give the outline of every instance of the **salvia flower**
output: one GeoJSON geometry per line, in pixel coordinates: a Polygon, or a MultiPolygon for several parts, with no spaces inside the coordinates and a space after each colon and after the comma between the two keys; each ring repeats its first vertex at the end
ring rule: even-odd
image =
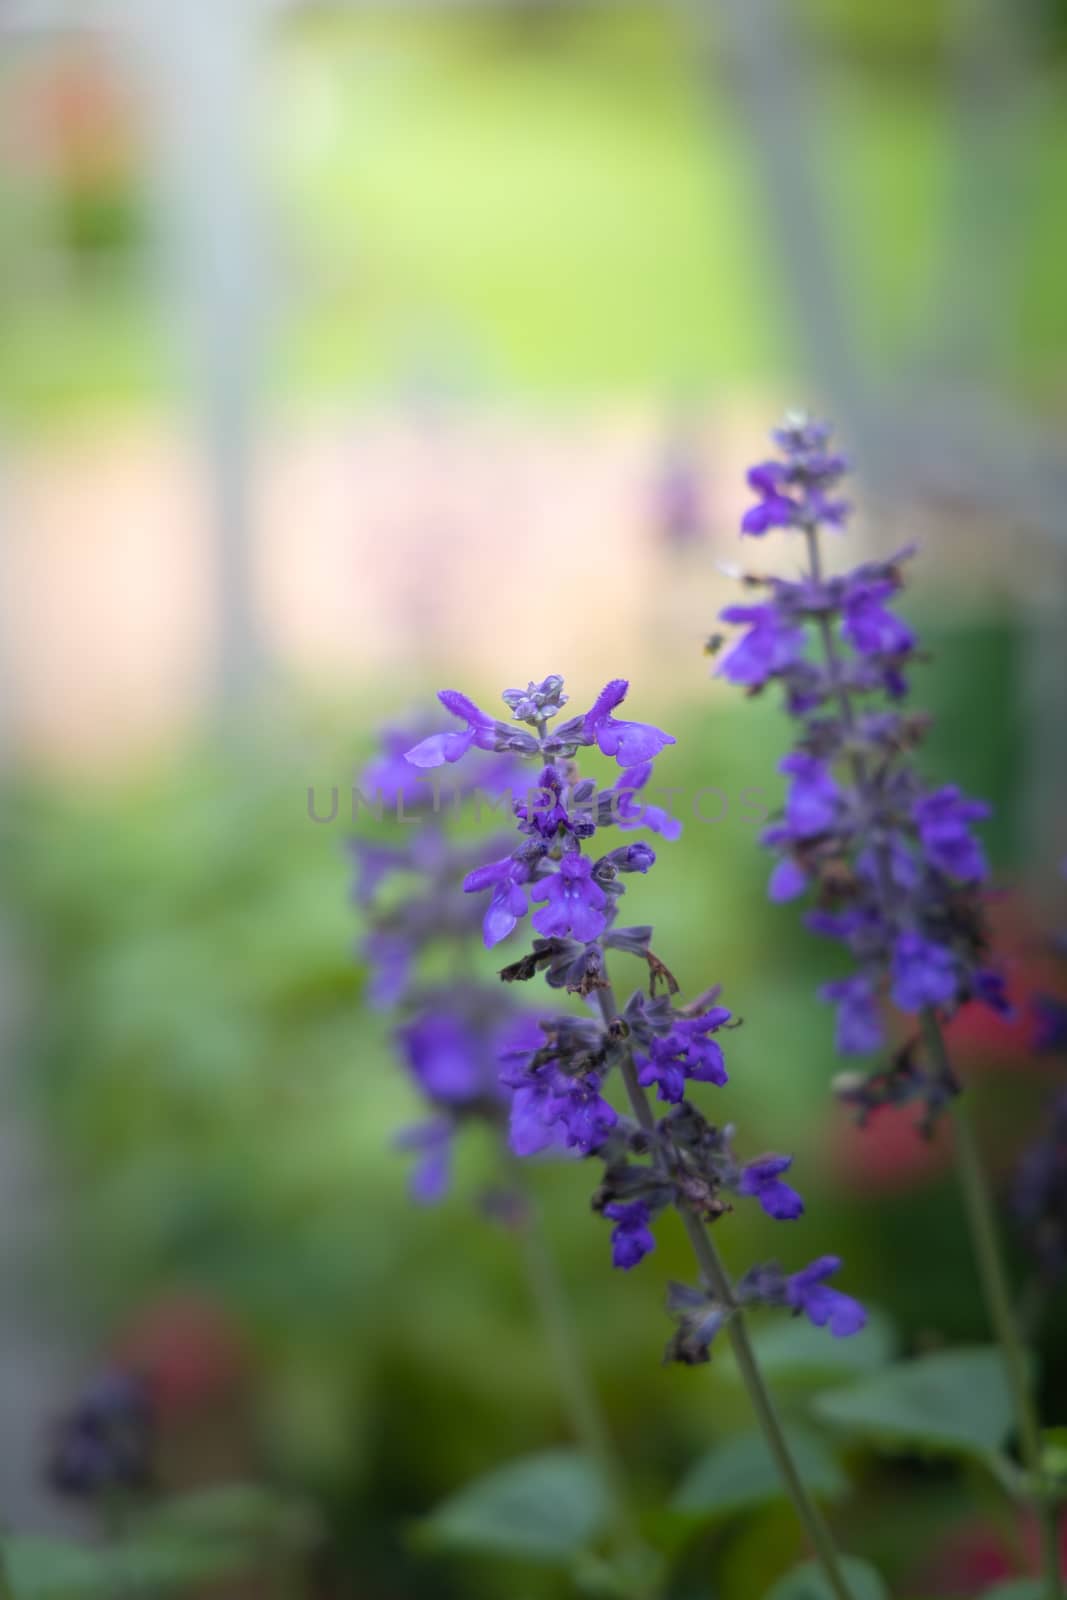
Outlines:
{"type": "Polygon", "coordinates": [[[48,1466],[49,1483],[60,1493],[82,1497],[104,1497],[119,1491],[143,1490],[152,1483],[155,1446],[155,1427],[148,1386],[140,1374],[118,1367],[100,1373],[90,1381],[55,1430],[48,1466]]]}
{"type": "MultiPolygon", "coordinates": [[[[550,988],[577,995],[588,1007],[584,1014],[542,1018],[531,1041],[502,1053],[500,1078],[509,1095],[512,1150],[522,1158],[555,1147],[600,1160],[604,1170],[592,1204],[611,1224],[612,1263],[629,1272],[655,1249],[655,1220],[669,1205],[709,1224],[731,1211],[734,1200],[755,1202],[774,1220],[796,1220],[804,1210],[800,1194],[785,1180],[792,1158],[773,1154],[743,1164],[734,1153],[732,1127],[708,1120],[689,1097],[692,1085],[726,1086],[729,1077],[719,1035],[738,1022],[713,988],[686,1005],[676,1004],[678,984],[652,948],[652,928],[616,925],[627,875],[648,873],[656,854],[643,839],[605,848],[602,831],[641,829],[674,837],[678,824],[638,798],[649,782],[652,761],[673,738],[653,726],[614,717],[629,688],[622,679],[610,683],[587,714],[548,728],[565,701],[561,679],[555,675],[503,696],[514,717],[533,729],[523,750],[494,732],[491,746],[503,753],[525,753],[539,768],[536,786],[514,805],[516,840],[512,851],[468,872],[464,887],[470,895],[489,893],[483,938],[492,946],[506,921],[512,928],[532,905],[533,948],[500,973],[506,983],[527,982],[542,972],[550,988]],[[647,968],[647,981],[619,1009],[606,971],[609,951],[638,958],[647,968]],[[607,790],[578,772],[576,754],[593,745],[623,768],[617,783],[607,790]],[[613,1086],[625,1087],[628,1113],[612,1097],[613,1086]],[[664,1113],[658,1117],[646,1090],[653,1088],[664,1113]]],[[[822,1283],[831,1269],[822,1261],[789,1279],[776,1267],[757,1269],[764,1302],[805,1312],[836,1335],[854,1332],[863,1324],[862,1308],[822,1283]]],[[[703,1289],[682,1290],[685,1315],[668,1353],[679,1360],[705,1360],[716,1331],[738,1311],[739,1302],[717,1303],[703,1289]]],[[[801,830],[809,838],[843,802],[818,760],[795,767],[801,830]]],[[[476,722],[466,697],[449,690],[440,698],[476,731],[499,727],[481,712],[476,722]]],[[[413,762],[427,761],[425,740],[410,752],[413,762]]],[[[451,1052],[446,1050],[442,1076],[451,1082],[451,1052]]],[[[442,745],[429,753],[449,759],[442,745]]]]}
{"type": "MultiPolygon", "coordinates": [[[[722,620],[745,625],[716,671],[753,694],[776,682],[796,729],[795,747],[779,764],[788,781],[783,810],[764,830],[763,843],[776,857],[767,892],[776,903],[809,898],[806,926],[844,948],[852,970],[818,991],[837,1010],[836,1047],[844,1055],[870,1055],[886,1043],[881,1013],[886,1000],[910,1016],[929,1011],[947,1017],[974,1000],[1002,1011],[1006,1004],[1002,980],[989,965],[981,896],[989,865],[972,829],[990,810],[952,785],[933,787],[925,780],[914,758],[929,719],[907,709],[908,672],[919,651],[915,632],[894,610],[911,548],[831,577],[823,572],[819,541],[825,527],[843,528],[849,508],[835,493],[848,464],[829,448],[829,428],[792,416],[774,436],[780,455],[748,474],[758,501],[742,522],[742,534],[759,535],[771,527],[791,528],[802,541],[807,567],[796,577],[749,575],[745,582],[765,595],[759,604],[725,608],[722,620]]],[[[926,1102],[924,1125],[959,1087],[901,1055],[891,1099],[914,1097],[926,1102]]],[[[867,1112],[890,1097],[884,1073],[870,1079],[867,1112]]],[[[852,1079],[847,1093],[863,1109],[852,1079]]]]}

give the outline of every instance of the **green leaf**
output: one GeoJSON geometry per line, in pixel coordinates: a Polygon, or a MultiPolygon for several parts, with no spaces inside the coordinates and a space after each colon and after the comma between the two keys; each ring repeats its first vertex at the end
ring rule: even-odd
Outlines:
{"type": "MultiPolygon", "coordinates": [[[[764,1600],[837,1600],[834,1593],[817,1563],[811,1562],[799,1566],[779,1580],[767,1594],[764,1600]]],[[[888,1600],[888,1590],[877,1571],[867,1563],[857,1559],[844,1557],[840,1563],[850,1589],[853,1600],[888,1600]]]]}
{"type": "Polygon", "coordinates": [[[938,1352],[892,1367],[853,1384],[818,1395],[813,1404],[818,1417],[890,1450],[956,1454],[988,1460],[1000,1447],[1012,1428],[1012,1408],[1000,1352],[993,1348],[979,1347],[938,1352]]]}
{"type": "MultiPolygon", "coordinates": [[[[788,1496],[763,1435],[757,1430],[722,1440],[696,1462],[684,1478],[672,1500],[672,1509],[687,1514],[729,1515],[788,1496]]],[[[799,1472],[810,1492],[818,1498],[833,1499],[846,1494],[848,1486],[827,1443],[810,1429],[790,1428],[787,1437],[799,1472]]]]}
{"type": "Polygon", "coordinates": [[[1031,1578],[1023,1578],[998,1585],[992,1589],[984,1590],[982,1600],[1043,1600],[1048,1590],[1041,1580],[1031,1578]]]}
{"type": "Polygon", "coordinates": [[[304,1544],[315,1532],[310,1508],[266,1486],[253,1483],[233,1482],[168,1498],[141,1516],[131,1531],[139,1538],[187,1538],[194,1541],[214,1539],[243,1539],[249,1542],[267,1541],[275,1548],[304,1544]]]}
{"type": "Polygon", "coordinates": [[[197,1546],[184,1539],[154,1539],[101,1547],[83,1546],[28,1536],[13,1536],[4,1541],[4,1556],[9,1579],[17,1600],[114,1600],[115,1594],[143,1592],[155,1595],[180,1594],[190,1587],[237,1573],[248,1566],[248,1546],[238,1541],[217,1541],[197,1546]]]}
{"type": "MultiPolygon", "coordinates": [[[[895,1338],[891,1322],[882,1312],[869,1312],[867,1325],[858,1335],[836,1340],[804,1319],[775,1319],[757,1330],[753,1340],[760,1365],[769,1380],[803,1379],[824,1381],[836,1377],[845,1378],[883,1368],[893,1355],[895,1338]]],[[[728,1369],[739,1376],[732,1364],[728,1369]]]]}
{"type": "Polygon", "coordinates": [[[600,1476],[588,1460],[573,1450],[552,1450],[515,1461],[464,1487],[438,1507],[418,1528],[418,1537],[434,1546],[506,1554],[549,1563],[567,1561],[596,1537],[608,1519],[608,1498],[600,1476]]]}

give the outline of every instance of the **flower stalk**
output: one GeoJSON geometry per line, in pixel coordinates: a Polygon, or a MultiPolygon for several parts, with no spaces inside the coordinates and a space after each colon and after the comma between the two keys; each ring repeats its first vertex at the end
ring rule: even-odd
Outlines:
{"type": "Polygon", "coordinates": [[[1024,1347],[1001,1251],[990,1188],[942,1032],[941,1019],[978,1000],[998,1012],[1009,1010],[1001,974],[988,964],[988,939],[979,890],[989,868],[969,826],[989,813],[953,786],[929,790],[908,755],[925,734],[927,719],[901,709],[917,642],[912,631],[887,605],[902,585],[900,566],[911,550],[833,578],[823,571],[819,540],[823,526],[843,527],[850,507],[832,495],[848,464],[828,449],[829,429],[792,415],[774,436],[783,457],[754,466],[747,478],[759,499],[742,520],[742,533],[759,538],[772,528],[794,529],[804,536],[808,569],[798,581],[753,577],[747,581],[770,592],[766,605],[727,608],[723,619],[750,625],[718,670],[754,694],[776,679],[785,690],[787,711],[801,724],[796,749],[780,765],[792,780],[782,821],[769,826],[763,840],[781,856],[770,881],[770,898],[784,902],[816,888],[816,908],[805,917],[810,929],[843,943],[855,962],[855,974],[823,986],[821,997],[838,1005],[837,1046],[842,1055],[872,1054],[886,1042],[879,1004],[887,991],[898,1010],[917,1018],[917,1032],[882,1072],[842,1075],[836,1091],[865,1121],[888,1105],[918,1102],[926,1108],[919,1127],[926,1133],[946,1108],[955,1122],[955,1159],[978,1270],[1016,1414],[1017,1436],[1040,1525],[1047,1600],[1061,1600],[1062,1586],[1054,1508],[1043,1480],[1041,1436],[1024,1347]],[[816,661],[806,653],[809,624],[817,639],[816,661]],[[839,783],[834,768],[847,770],[851,784],[839,783]]]}
{"type": "MultiPolygon", "coordinates": [[[[747,1394],[785,1489],[836,1600],[853,1600],[831,1530],[814,1499],[810,1496],[794,1461],[776,1407],[753,1348],[743,1310],[736,1297],[730,1277],[705,1224],[684,1198],[673,1203],[681,1220],[700,1273],[710,1293],[727,1309],[726,1332],[747,1394]]],[[[639,1082],[631,1051],[626,1052],[620,1064],[621,1074],[635,1119],[648,1136],[655,1138],[656,1119],[650,1100],[639,1082]]],[[[607,1027],[618,1014],[613,990],[610,985],[598,991],[598,1002],[607,1027]]]]}
{"type": "Polygon", "coordinates": [[[624,679],[607,684],[588,712],[548,728],[566,702],[562,679],[555,675],[504,694],[513,723],[493,719],[456,690],[441,691],[439,699],[467,730],[420,743],[407,756],[415,766],[460,760],[471,749],[525,755],[541,763],[539,784],[513,806],[519,840],[510,853],[467,874],[466,892],[490,894],[483,921],[484,943],[492,948],[529,913],[536,934],[531,951],[500,972],[506,983],[527,982],[542,972],[550,988],[591,1001],[599,1017],[564,1015],[541,1018],[539,1045],[503,1053],[501,1082],[510,1089],[510,1142],[517,1156],[532,1156],[561,1144],[604,1163],[592,1208],[612,1222],[613,1265],[629,1272],[657,1247],[651,1223],[669,1207],[680,1214],[698,1265],[699,1285],[672,1284],[667,1302],[677,1321],[666,1357],[693,1366],[707,1361],[716,1335],[725,1327],[770,1450],[836,1600],[852,1600],[830,1533],[799,1476],[748,1337],[743,1308],[761,1304],[785,1308],[840,1338],[857,1333],[867,1320],[862,1305],[827,1283],[842,1263],[825,1256],[789,1275],[775,1261],[754,1267],[734,1284],[705,1227],[731,1211],[730,1195],[755,1200],[776,1221],[796,1221],[804,1211],[803,1199],[784,1178],[792,1157],[770,1154],[742,1163],[734,1153],[732,1126],[714,1126],[688,1096],[689,1084],[727,1084],[724,1053],[715,1035],[735,1022],[712,988],[684,1007],[673,1004],[679,986],[651,946],[652,928],[615,926],[627,876],[647,873],[657,859],[650,845],[640,840],[605,850],[598,837],[604,828],[653,831],[670,840],[681,830],[676,820],[642,800],[655,757],[675,740],[658,728],[615,716],[629,689],[624,679]],[[648,982],[620,1008],[606,968],[609,949],[644,961],[648,982]],[[594,745],[622,769],[609,789],[579,775],[576,752],[594,745]],[[601,1091],[617,1069],[632,1116],[625,1116],[601,1091]],[[667,1112],[657,1117],[647,1091],[653,1085],[667,1112]]]}

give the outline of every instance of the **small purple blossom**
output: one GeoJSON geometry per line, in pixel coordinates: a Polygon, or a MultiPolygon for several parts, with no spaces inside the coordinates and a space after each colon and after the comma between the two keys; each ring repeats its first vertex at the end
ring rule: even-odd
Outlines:
{"type": "Polygon", "coordinates": [[[915,649],[916,641],[913,631],[884,604],[895,593],[895,584],[884,582],[860,583],[848,593],[844,605],[842,632],[854,650],[862,656],[889,656],[904,655],[915,649]]]}
{"type": "Polygon", "coordinates": [[[970,832],[970,823],[987,819],[991,809],[984,803],[966,799],[955,785],[949,785],[924,796],[915,803],[912,812],[924,853],[931,865],[953,878],[969,882],[983,881],[988,875],[988,867],[981,847],[970,832]]]}
{"type": "Polygon", "coordinates": [[[789,1185],[781,1181],[781,1175],[792,1166],[792,1156],[767,1156],[748,1163],[742,1171],[738,1185],[738,1193],[745,1197],[756,1198],[767,1215],[777,1220],[796,1220],[804,1213],[804,1205],[801,1195],[789,1185]]]}
{"type": "Polygon", "coordinates": [[[617,679],[610,682],[599,695],[584,720],[584,733],[595,740],[603,754],[614,757],[622,768],[632,768],[652,760],[664,747],[675,743],[674,737],[648,724],[615,719],[610,713],[625,699],[629,686],[627,680],[617,679]]]}
{"type": "Polygon", "coordinates": [[[418,1157],[409,1182],[411,1197],[420,1205],[435,1205],[444,1198],[450,1185],[454,1124],[450,1118],[441,1116],[403,1130],[396,1136],[397,1148],[418,1157]]]}
{"type": "Polygon", "coordinates": [[[916,1012],[926,1007],[936,1007],[949,1003],[955,996],[958,985],[958,974],[955,960],[950,950],[914,932],[904,932],[896,939],[892,959],[892,994],[895,1002],[903,1011],[916,1012]]]}
{"type": "Polygon", "coordinates": [[[749,606],[726,607],[720,615],[725,622],[749,624],[749,631],[743,635],[723,659],[717,670],[718,674],[738,685],[755,689],[763,686],[771,677],[797,665],[803,659],[806,643],[804,629],[796,622],[782,616],[773,604],[749,606]]]}
{"type": "Polygon", "coordinates": [[[831,1335],[836,1338],[853,1336],[865,1326],[867,1317],[863,1306],[853,1298],[828,1286],[826,1280],[840,1269],[841,1259],[827,1254],[786,1280],[786,1302],[797,1312],[802,1312],[817,1327],[828,1326],[831,1335]]]}
{"type": "Polygon", "coordinates": [[[878,1013],[875,988],[871,980],[860,975],[824,984],[818,992],[819,998],[837,1005],[836,1038],[837,1052],[842,1055],[866,1055],[881,1049],[885,1042],[885,1033],[878,1013]]]}
{"type": "Polygon", "coordinates": [[[532,916],[533,927],[546,936],[572,936],[584,942],[595,939],[607,925],[605,910],[607,898],[603,890],[592,877],[593,863],[586,857],[576,854],[567,854],[561,859],[557,873],[539,881],[531,891],[533,901],[547,901],[545,905],[532,916]]]}
{"type": "Polygon", "coordinates": [[[656,1240],[649,1226],[650,1212],[648,1205],[639,1200],[627,1203],[621,1202],[610,1203],[604,1207],[604,1215],[616,1223],[611,1236],[613,1265],[622,1270],[630,1270],[656,1248],[656,1240]]]}
{"type": "Polygon", "coordinates": [[[430,768],[458,761],[473,747],[488,751],[496,747],[496,722],[458,691],[442,689],[437,697],[445,708],[466,724],[465,730],[432,734],[407,751],[406,758],[411,765],[422,768],[430,768]]]}
{"type": "Polygon", "coordinates": [[[52,1488],[63,1494],[87,1497],[114,1495],[147,1488],[152,1481],[155,1449],[155,1424],[149,1389],[144,1377],[127,1369],[115,1368],[98,1373],[88,1384],[56,1428],[47,1467],[52,1488]]]}
{"type": "Polygon", "coordinates": [[[805,892],[809,884],[809,874],[794,860],[787,856],[781,859],[773,869],[768,885],[768,898],[775,903],[783,903],[799,897],[805,892]]]}
{"type": "Polygon", "coordinates": [[[841,795],[826,763],[802,751],[796,751],[779,762],[779,770],[792,779],[786,803],[786,823],[793,838],[801,840],[826,832],[833,827],[840,809],[841,795]]]}
{"type": "Polygon", "coordinates": [[[492,889],[491,898],[484,917],[483,932],[485,947],[491,948],[509,936],[527,911],[526,895],[522,886],[528,875],[522,863],[509,856],[473,870],[464,878],[463,889],[467,894],[492,889]]]}
{"type": "Polygon", "coordinates": [[[436,1103],[463,1102],[475,1098],[482,1086],[482,1074],[479,1067],[479,1042],[460,1016],[445,1011],[428,1011],[397,1030],[397,1039],[410,1071],[426,1095],[436,1103]]]}

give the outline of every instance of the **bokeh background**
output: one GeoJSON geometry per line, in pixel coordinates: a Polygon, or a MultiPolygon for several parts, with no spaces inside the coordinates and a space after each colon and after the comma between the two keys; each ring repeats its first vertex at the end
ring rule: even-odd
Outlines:
{"type": "MultiPolygon", "coordinates": [[[[0,1206],[0,1512],[19,1529],[92,1532],[92,1519],[53,1497],[41,1472],[49,1426],[86,1373],[115,1358],[147,1363],[165,1385],[164,1479],[178,1488],[236,1476],[273,1482],[314,1508],[321,1537],[294,1593],[377,1597],[570,1595],[562,1574],[427,1551],[411,1533],[421,1515],[470,1476],[569,1434],[513,1237],[477,1209],[494,1152],[472,1139],[452,1197],[434,1212],[411,1207],[393,1137],[415,1102],[388,1049],[389,1020],[366,1007],[345,852],[347,787],[386,723],[454,682],[488,705],[504,685],[561,671],[578,706],[613,675],[631,678],[634,712],[675,732],[663,782],[778,794],[781,718],[714,681],[702,644],[734,593],[744,469],[787,404],[828,412],[857,468],[858,519],[840,561],[921,541],[909,606],[931,649],[915,695],[937,713],[929,767],[994,802],[995,910],[1021,1011],[1015,1024],[961,1023],[958,1042],[996,1173],[1005,1177],[1057,1071],[1028,1052],[1027,995],[1064,986],[1045,944],[1062,922],[1067,458],[1060,447],[1067,404],[1067,10],[1059,0],[796,1],[305,4],[9,0],[0,10],[0,750],[3,759],[0,1206]],[[307,792],[342,792],[335,823],[309,820],[307,792]]],[[[721,980],[747,1024],[732,1042],[731,1110],[749,1146],[795,1149],[810,1212],[796,1245],[749,1217],[731,1221],[730,1258],[839,1250],[852,1288],[888,1311],[904,1352],[985,1335],[945,1152],[891,1122],[863,1141],[831,1107],[832,1016],[813,1000],[825,954],[767,902],[755,830],[734,807],[716,825],[691,825],[634,893],[686,989],[721,980]]],[[[664,1281],[686,1275],[683,1241],[669,1230],[639,1275],[612,1274],[580,1166],[535,1174],[585,1350],[644,1500],[661,1502],[693,1454],[745,1415],[729,1367],[661,1369],[664,1281]]],[[[951,1468],[863,1460],[848,1519],[853,1538],[903,1585],[972,1595],[1003,1531],[951,1468]]],[[[750,1600],[796,1549],[789,1513],[773,1509],[690,1530],[684,1594],[750,1600]]],[[[1064,1315],[1052,1305],[1042,1326],[1049,1409],[1065,1415],[1064,1315]]]]}

